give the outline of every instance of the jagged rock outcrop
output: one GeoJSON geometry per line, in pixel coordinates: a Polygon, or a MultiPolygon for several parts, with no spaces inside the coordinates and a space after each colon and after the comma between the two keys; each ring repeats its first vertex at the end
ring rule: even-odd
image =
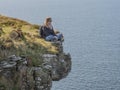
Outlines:
{"type": "Polygon", "coordinates": [[[63,51],[62,43],[60,42],[54,42],[53,44],[57,46],[59,51],[60,52],[56,55],[57,54],[44,54],[42,55],[43,59],[43,61],[42,65],[36,67],[34,66],[30,66],[29,64],[29,60],[27,60],[27,58],[23,56],[19,57],[20,56],[13,55],[6,57],[5,60],[0,61],[0,90],[50,90],[52,85],[52,81],[57,80],[59,80],[67,76],[71,69],[71,59],[70,54],[65,54],[63,51]]]}

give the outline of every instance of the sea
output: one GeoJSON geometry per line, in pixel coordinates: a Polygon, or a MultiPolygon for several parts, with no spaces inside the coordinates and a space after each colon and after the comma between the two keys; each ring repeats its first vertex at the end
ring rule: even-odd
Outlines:
{"type": "Polygon", "coordinates": [[[120,0],[0,0],[0,14],[4,15],[21,19],[30,22],[30,23],[42,25],[46,17],[52,17],[53,21],[52,23],[54,28],[58,30],[64,34],[65,40],[63,44],[64,48],[64,51],[71,54],[72,62],[71,72],[69,73],[67,77],[59,81],[54,81],[51,90],[120,90],[120,0]]]}

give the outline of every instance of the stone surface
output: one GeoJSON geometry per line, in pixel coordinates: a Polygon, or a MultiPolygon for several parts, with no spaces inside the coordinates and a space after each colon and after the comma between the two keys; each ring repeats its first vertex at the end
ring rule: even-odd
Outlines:
{"type": "Polygon", "coordinates": [[[57,42],[53,44],[56,45],[59,51],[60,52],[56,55],[57,54],[44,54],[43,57],[43,64],[38,67],[30,66],[26,65],[29,63],[26,57],[20,57],[15,55],[7,56],[5,60],[1,60],[0,63],[0,90],[50,90],[52,86],[52,81],[57,81],[61,79],[66,77],[70,71],[71,69],[71,59],[70,54],[65,54],[63,51],[62,44],[57,42]]]}
{"type": "Polygon", "coordinates": [[[22,30],[18,29],[19,30],[12,30],[12,32],[10,34],[10,38],[15,39],[22,38],[23,36],[23,34],[22,30]]]}

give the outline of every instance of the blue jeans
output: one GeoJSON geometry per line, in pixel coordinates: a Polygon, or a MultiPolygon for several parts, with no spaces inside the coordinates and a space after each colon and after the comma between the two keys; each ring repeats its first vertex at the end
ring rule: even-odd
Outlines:
{"type": "Polygon", "coordinates": [[[51,35],[48,36],[44,39],[47,41],[48,41],[61,40],[63,37],[64,36],[60,33],[59,33],[57,34],[55,35],[57,36],[51,35]]]}

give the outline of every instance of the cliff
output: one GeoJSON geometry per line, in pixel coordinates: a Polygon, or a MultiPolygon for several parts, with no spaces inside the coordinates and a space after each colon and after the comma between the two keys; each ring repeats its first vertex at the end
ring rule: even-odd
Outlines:
{"type": "Polygon", "coordinates": [[[71,59],[70,54],[65,54],[63,50],[62,42],[56,42],[50,43],[52,42],[47,42],[43,39],[39,37],[38,29],[39,27],[38,25],[34,25],[22,20],[17,19],[4,16],[0,15],[0,90],[50,90],[52,85],[52,81],[53,81],[59,80],[67,76],[71,69],[71,59]]]}

